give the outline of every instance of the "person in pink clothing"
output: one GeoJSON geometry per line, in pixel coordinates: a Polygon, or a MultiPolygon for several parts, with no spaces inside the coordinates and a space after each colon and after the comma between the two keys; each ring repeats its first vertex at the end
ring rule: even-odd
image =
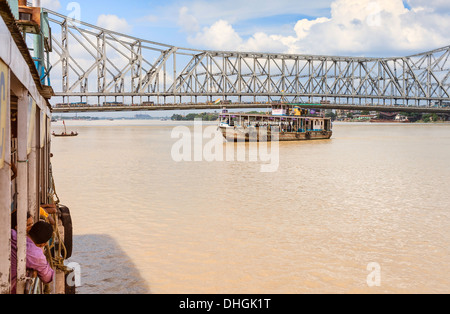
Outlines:
{"type": "MultiPolygon", "coordinates": [[[[52,282],[54,277],[54,271],[50,266],[43,252],[43,249],[47,243],[51,238],[53,234],[53,229],[50,224],[43,222],[35,223],[27,235],[27,249],[26,268],[37,272],[38,276],[44,284],[52,282]]],[[[17,234],[16,230],[11,230],[11,294],[16,294],[17,261],[17,234]]]]}

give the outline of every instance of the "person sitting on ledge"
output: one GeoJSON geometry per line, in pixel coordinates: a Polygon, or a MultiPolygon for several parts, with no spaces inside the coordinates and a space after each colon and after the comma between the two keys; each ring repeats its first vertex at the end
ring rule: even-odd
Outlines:
{"type": "MultiPolygon", "coordinates": [[[[54,271],[50,266],[43,252],[43,249],[46,245],[53,235],[53,227],[48,223],[40,221],[35,224],[28,233],[27,242],[27,247],[26,268],[32,270],[36,271],[39,278],[45,284],[52,282],[54,277],[54,271]]],[[[17,276],[17,234],[16,230],[11,230],[11,294],[16,294],[17,276]]]]}

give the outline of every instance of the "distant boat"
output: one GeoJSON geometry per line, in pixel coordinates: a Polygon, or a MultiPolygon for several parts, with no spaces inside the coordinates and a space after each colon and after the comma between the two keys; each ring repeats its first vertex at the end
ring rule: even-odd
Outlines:
{"type": "Polygon", "coordinates": [[[73,137],[78,136],[78,133],[76,132],[66,133],[56,134],[54,131],[52,135],[56,137],[73,137]]]}
{"type": "Polygon", "coordinates": [[[57,134],[54,132],[52,134],[53,136],[58,137],[73,137],[78,136],[78,132],[73,132],[73,131],[69,133],[68,133],[66,128],[65,121],[63,121],[65,131],[63,133],[57,134]]]}

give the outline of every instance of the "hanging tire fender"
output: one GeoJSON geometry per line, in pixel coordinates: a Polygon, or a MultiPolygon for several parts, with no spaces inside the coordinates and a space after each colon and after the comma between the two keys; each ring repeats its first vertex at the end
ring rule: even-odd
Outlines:
{"type": "Polygon", "coordinates": [[[64,228],[64,245],[66,249],[66,253],[65,255],[66,259],[70,258],[72,256],[73,246],[73,228],[71,216],[69,208],[63,205],[60,205],[59,208],[60,214],[60,218],[64,228]]]}

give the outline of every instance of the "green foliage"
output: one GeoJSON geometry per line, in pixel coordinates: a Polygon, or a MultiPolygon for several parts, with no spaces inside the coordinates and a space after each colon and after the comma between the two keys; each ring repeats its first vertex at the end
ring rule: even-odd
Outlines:
{"type": "Polygon", "coordinates": [[[184,117],[183,116],[178,114],[174,114],[171,119],[171,120],[175,121],[179,121],[183,120],[184,117]]]}
{"type": "Polygon", "coordinates": [[[248,113],[248,114],[261,115],[265,115],[268,113],[266,112],[261,112],[255,111],[251,111],[249,112],[248,113]]]}
{"type": "Polygon", "coordinates": [[[431,122],[435,122],[439,120],[439,118],[437,114],[433,113],[434,114],[426,114],[422,116],[422,118],[423,122],[427,123],[431,122]]]}
{"type": "Polygon", "coordinates": [[[333,121],[336,120],[337,116],[337,114],[333,112],[330,112],[325,115],[327,118],[331,118],[333,121]]]}
{"type": "Polygon", "coordinates": [[[196,119],[200,119],[203,121],[214,121],[218,120],[219,117],[217,113],[202,113],[198,114],[194,113],[190,113],[189,115],[183,116],[179,114],[174,114],[171,119],[171,120],[176,121],[193,121],[196,119]]]}

